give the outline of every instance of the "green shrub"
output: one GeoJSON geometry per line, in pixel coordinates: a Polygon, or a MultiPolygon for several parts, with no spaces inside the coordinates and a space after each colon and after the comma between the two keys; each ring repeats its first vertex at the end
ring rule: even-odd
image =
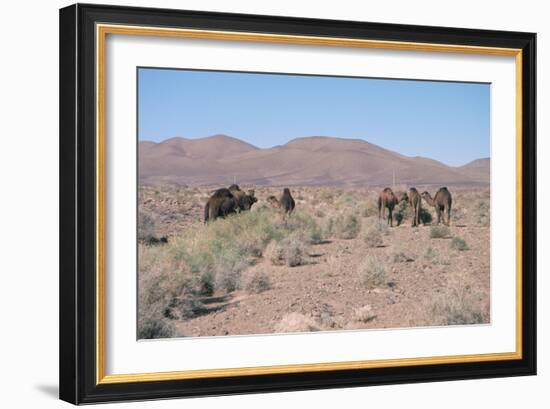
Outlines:
{"type": "Polygon", "coordinates": [[[450,247],[455,250],[462,251],[469,250],[469,248],[465,240],[462,239],[458,237],[454,237],[451,242],[450,247]]]}
{"type": "Polygon", "coordinates": [[[445,226],[432,226],[430,229],[430,238],[445,238],[450,236],[450,230],[445,226]]]}
{"type": "Polygon", "coordinates": [[[404,219],[407,219],[412,220],[412,219],[414,215],[412,209],[409,205],[408,202],[402,201],[401,200],[398,205],[394,211],[393,216],[398,226],[402,223],[404,219]]]}
{"type": "Polygon", "coordinates": [[[363,285],[368,288],[372,288],[380,286],[386,283],[386,273],[384,265],[375,257],[368,257],[364,262],[359,265],[359,272],[363,285]]]}
{"type": "Polygon", "coordinates": [[[151,247],[140,245],[139,250],[138,301],[138,337],[143,338],[155,338],[172,336],[173,329],[169,319],[187,319],[194,316],[196,312],[201,306],[198,296],[200,295],[200,282],[193,275],[185,264],[174,259],[166,257],[167,253],[164,247],[151,247]]]}
{"type": "Polygon", "coordinates": [[[422,224],[428,224],[432,222],[433,220],[431,213],[426,209],[422,207],[420,211],[420,213],[419,217],[422,224]]]}

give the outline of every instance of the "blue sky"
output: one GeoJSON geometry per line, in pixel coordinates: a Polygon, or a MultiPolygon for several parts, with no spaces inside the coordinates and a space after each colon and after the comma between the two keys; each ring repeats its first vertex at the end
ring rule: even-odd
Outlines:
{"type": "Polygon", "coordinates": [[[139,108],[139,140],[161,141],[176,136],[199,138],[217,134],[230,135],[262,148],[284,144],[295,137],[312,136],[328,136],[362,139],[405,155],[429,157],[454,166],[464,164],[472,160],[490,156],[490,84],[482,84],[359,78],[223,72],[140,68],[138,72],[139,108]]]}

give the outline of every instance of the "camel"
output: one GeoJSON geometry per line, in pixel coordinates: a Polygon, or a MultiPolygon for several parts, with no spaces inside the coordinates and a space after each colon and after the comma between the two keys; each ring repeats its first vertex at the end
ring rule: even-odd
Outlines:
{"type": "Polygon", "coordinates": [[[267,201],[274,207],[283,210],[284,215],[291,215],[294,210],[295,206],[295,202],[288,188],[284,188],[282,196],[278,199],[274,196],[268,196],[267,201]]]}
{"type": "Polygon", "coordinates": [[[414,214],[413,216],[412,227],[416,227],[420,224],[421,204],[421,196],[416,188],[411,187],[409,191],[408,198],[409,203],[413,210],[414,214]]]}
{"type": "Polygon", "coordinates": [[[281,205],[279,201],[275,196],[272,195],[267,198],[267,202],[273,207],[277,209],[280,209],[281,207],[281,205]]]}
{"type": "Polygon", "coordinates": [[[244,193],[237,185],[233,185],[228,188],[221,188],[215,191],[206,203],[204,210],[204,221],[205,223],[210,220],[214,220],[219,217],[225,217],[230,214],[250,210],[253,204],[257,202],[254,190],[249,190],[248,193],[244,193]]]}
{"type": "Polygon", "coordinates": [[[295,206],[295,202],[290,192],[289,188],[284,188],[283,193],[283,194],[279,200],[282,209],[284,210],[285,214],[289,215],[290,216],[294,210],[295,206]]]}
{"type": "Polygon", "coordinates": [[[447,187],[441,187],[432,199],[431,195],[427,191],[423,192],[421,196],[429,205],[434,207],[436,211],[437,217],[437,224],[440,224],[443,215],[443,224],[450,225],[450,216],[452,204],[452,196],[447,187]],[[447,221],[445,224],[445,212],[447,216],[447,221]]]}
{"type": "Polygon", "coordinates": [[[378,203],[378,213],[379,219],[385,219],[385,209],[388,208],[388,224],[390,224],[390,227],[393,227],[393,211],[396,205],[401,201],[405,201],[408,199],[406,193],[400,193],[397,195],[393,192],[391,188],[386,188],[379,194],[378,203]]]}
{"type": "Polygon", "coordinates": [[[250,210],[253,204],[257,202],[257,198],[255,196],[255,190],[250,190],[246,193],[243,192],[238,185],[234,184],[228,188],[229,190],[237,200],[239,209],[241,211],[250,210]]]}
{"type": "Polygon", "coordinates": [[[222,188],[215,191],[206,203],[204,210],[204,222],[206,223],[210,220],[214,220],[219,217],[224,217],[232,213],[236,213],[239,209],[238,201],[229,189],[222,188]]]}

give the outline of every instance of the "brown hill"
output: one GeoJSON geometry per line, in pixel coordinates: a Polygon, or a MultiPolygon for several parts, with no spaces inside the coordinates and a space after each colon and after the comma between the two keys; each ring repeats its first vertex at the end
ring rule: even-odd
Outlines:
{"type": "Polygon", "coordinates": [[[472,179],[489,183],[490,173],[490,158],[480,158],[482,159],[477,159],[469,163],[458,168],[461,173],[468,176],[472,179]]]}
{"type": "Polygon", "coordinates": [[[394,176],[398,184],[418,185],[486,185],[489,181],[488,166],[473,163],[460,167],[451,167],[432,159],[419,157],[407,157],[362,140],[315,136],[295,139],[282,146],[260,149],[234,138],[222,135],[198,139],[173,138],[159,143],[147,141],[139,144],[139,166],[140,184],[176,183],[190,185],[201,185],[230,184],[235,180],[243,184],[268,185],[285,185],[374,186],[392,184],[394,176]]]}

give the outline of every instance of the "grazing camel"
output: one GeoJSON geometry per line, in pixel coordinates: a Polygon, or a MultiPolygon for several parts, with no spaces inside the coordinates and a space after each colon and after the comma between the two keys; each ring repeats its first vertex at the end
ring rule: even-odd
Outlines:
{"type": "Polygon", "coordinates": [[[393,211],[395,207],[399,202],[403,200],[407,200],[407,196],[406,193],[400,193],[399,197],[393,192],[391,188],[386,188],[379,194],[378,201],[378,213],[379,219],[385,219],[385,209],[388,208],[388,223],[393,228],[393,211]]]}
{"type": "Polygon", "coordinates": [[[434,207],[436,211],[437,217],[437,224],[440,224],[443,214],[443,224],[450,225],[450,216],[452,204],[452,196],[447,187],[441,187],[432,199],[431,195],[427,191],[423,192],[421,196],[429,205],[434,207]],[[447,216],[447,221],[445,224],[445,212],[447,216]]]}
{"type": "Polygon", "coordinates": [[[224,217],[232,213],[236,213],[239,209],[238,201],[229,189],[222,188],[215,191],[206,203],[204,210],[204,222],[206,223],[210,220],[214,220],[219,217],[224,217]]]}
{"type": "Polygon", "coordinates": [[[281,208],[281,205],[279,201],[275,196],[272,195],[267,198],[267,202],[273,207],[279,209],[281,208]]]}
{"type": "Polygon", "coordinates": [[[236,199],[238,204],[239,210],[242,211],[250,210],[253,204],[257,202],[257,198],[255,196],[255,190],[249,190],[247,194],[243,192],[238,185],[234,184],[228,188],[233,195],[236,199]]]}
{"type": "Polygon", "coordinates": [[[414,214],[412,223],[412,227],[416,227],[420,224],[421,204],[421,196],[416,188],[412,187],[409,191],[408,198],[409,203],[413,210],[414,214]]]}

